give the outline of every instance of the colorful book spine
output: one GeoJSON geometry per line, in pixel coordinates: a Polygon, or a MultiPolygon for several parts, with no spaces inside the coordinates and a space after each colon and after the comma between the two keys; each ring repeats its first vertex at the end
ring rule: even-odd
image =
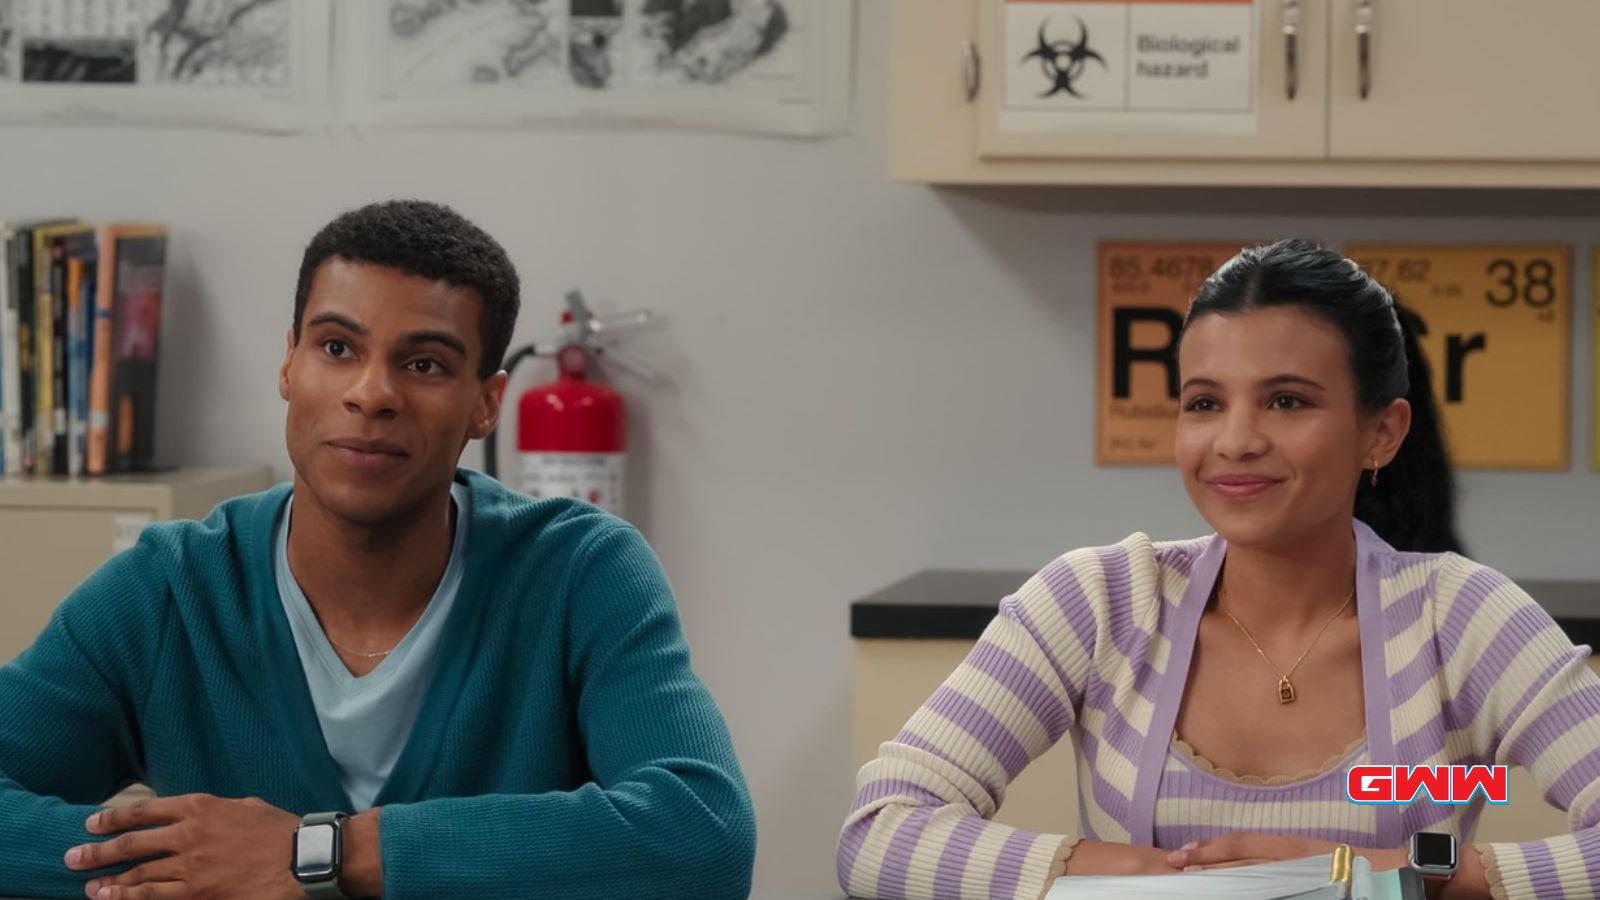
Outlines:
{"type": "Polygon", "coordinates": [[[0,225],[0,475],[18,474],[21,466],[20,427],[20,379],[18,338],[17,333],[19,321],[17,312],[10,249],[14,234],[10,226],[0,225]]]}
{"type": "Polygon", "coordinates": [[[65,238],[56,237],[50,241],[50,301],[52,321],[52,350],[50,374],[52,403],[50,414],[51,440],[50,473],[58,475],[69,475],[68,416],[68,387],[69,305],[68,258],[65,238]]]}
{"type": "Polygon", "coordinates": [[[17,335],[18,390],[17,427],[20,443],[20,472],[32,473],[35,469],[37,443],[35,431],[36,377],[37,366],[34,351],[36,340],[35,330],[36,308],[33,285],[31,258],[32,228],[19,226],[11,242],[6,267],[18,316],[17,335]]]}
{"type": "Polygon", "coordinates": [[[167,240],[165,229],[157,226],[142,234],[125,234],[116,241],[113,285],[114,309],[110,411],[111,457],[109,462],[112,471],[148,470],[154,463],[156,400],[156,376],[165,281],[165,259],[167,240]]]}
{"type": "Polygon", "coordinates": [[[88,296],[93,288],[90,260],[83,257],[72,257],[67,260],[68,339],[66,448],[68,474],[83,475],[85,471],[89,326],[87,311],[93,299],[88,296]]]}
{"type": "Polygon", "coordinates": [[[32,249],[35,308],[34,334],[35,388],[36,392],[34,426],[36,447],[33,471],[37,474],[48,474],[51,470],[54,446],[54,427],[52,415],[54,407],[53,361],[54,357],[54,327],[53,302],[50,293],[51,270],[47,228],[34,231],[34,245],[32,249]]]}
{"type": "Polygon", "coordinates": [[[81,392],[75,395],[78,413],[78,431],[79,437],[78,450],[82,474],[87,474],[87,451],[90,396],[90,379],[92,375],[95,347],[95,310],[99,286],[98,277],[98,254],[93,258],[85,261],[84,292],[82,303],[82,328],[84,336],[83,354],[81,358],[81,392]]]}
{"type": "Polygon", "coordinates": [[[104,475],[109,469],[111,380],[113,367],[112,353],[115,251],[119,230],[112,225],[100,228],[98,239],[99,246],[97,284],[93,317],[93,358],[90,377],[85,469],[88,475],[104,475]]]}
{"type": "Polygon", "coordinates": [[[17,311],[16,345],[17,351],[22,472],[36,474],[49,473],[51,460],[49,447],[53,442],[53,378],[53,303],[49,297],[51,240],[61,234],[91,230],[71,219],[47,219],[16,225],[5,267],[17,311]]]}

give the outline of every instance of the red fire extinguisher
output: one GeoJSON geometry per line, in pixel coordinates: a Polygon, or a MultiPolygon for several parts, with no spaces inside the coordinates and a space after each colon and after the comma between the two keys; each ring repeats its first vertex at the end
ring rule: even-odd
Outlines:
{"type": "MultiPolygon", "coordinates": [[[[557,365],[557,380],[532,387],[518,400],[516,429],[519,461],[516,486],[533,497],[574,497],[621,515],[624,501],[626,409],[622,396],[611,388],[588,380],[593,360],[608,348],[610,338],[617,332],[650,321],[649,310],[597,319],[588,309],[579,291],[569,292],[560,337],[519,348],[506,361],[508,374],[522,361],[533,356],[553,357],[557,365]]],[[[485,439],[485,470],[493,477],[499,477],[495,433],[485,439]]]]}

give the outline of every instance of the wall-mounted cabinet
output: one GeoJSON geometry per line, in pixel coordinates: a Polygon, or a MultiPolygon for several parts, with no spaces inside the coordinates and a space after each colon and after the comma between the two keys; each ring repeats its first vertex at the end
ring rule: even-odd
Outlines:
{"type": "Polygon", "coordinates": [[[1015,80],[1065,70],[1073,64],[1066,52],[1089,45],[1083,17],[1108,6],[1125,8],[1129,25],[1094,29],[1097,56],[1085,58],[1076,71],[1088,82],[1122,66],[1132,67],[1139,41],[1157,41],[1170,31],[1137,25],[1178,4],[1076,4],[981,0],[895,0],[891,52],[891,173],[901,179],[942,183],[1181,184],[1496,186],[1600,186],[1600,122],[1592,86],[1600,81],[1600,56],[1589,47],[1600,33],[1600,4],[1590,0],[1545,0],[1528,10],[1496,0],[1275,0],[1203,4],[1231,16],[1246,39],[1240,66],[1248,66],[1249,128],[1207,129],[1204,116],[1170,127],[1100,121],[1086,129],[1048,119],[1051,102],[1070,112],[1081,100],[1058,92],[1019,116],[1015,80]],[[1050,14],[1051,35],[1040,26],[1038,40],[1062,54],[1047,61],[1029,54],[1034,18],[1050,14]]]}

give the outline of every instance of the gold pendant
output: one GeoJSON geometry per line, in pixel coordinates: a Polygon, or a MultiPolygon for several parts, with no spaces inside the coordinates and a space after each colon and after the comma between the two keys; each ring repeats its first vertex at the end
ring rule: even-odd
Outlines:
{"type": "Polygon", "coordinates": [[[1283,676],[1278,683],[1278,697],[1280,704],[1287,704],[1295,702],[1296,698],[1295,689],[1287,676],[1283,676]]]}

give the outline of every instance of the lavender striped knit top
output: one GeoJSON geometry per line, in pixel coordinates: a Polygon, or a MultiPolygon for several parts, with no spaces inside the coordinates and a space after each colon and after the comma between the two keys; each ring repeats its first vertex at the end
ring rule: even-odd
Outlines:
{"type": "Polygon", "coordinates": [[[854,807],[840,836],[837,862],[839,882],[853,896],[892,898],[1040,898],[1060,872],[1078,837],[1175,849],[1188,840],[1234,831],[1298,834],[1371,847],[1397,847],[1415,830],[1448,831],[1469,842],[1483,805],[1355,805],[1345,795],[1344,770],[1357,763],[1425,765],[1476,763],[1526,766],[1551,802],[1568,811],[1572,834],[1534,842],[1486,844],[1484,858],[1495,897],[1579,898],[1600,896],[1600,682],[1586,663],[1590,648],[1574,645],[1541,607],[1505,576],[1457,555],[1399,553],[1357,521],[1357,599],[1365,696],[1366,739],[1324,772],[1287,784],[1244,784],[1211,771],[1175,746],[1173,734],[1196,634],[1227,549],[1221,537],[1159,544],[1138,533],[1113,546],[1075,551],[1056,559],[1003,601],[998,614],[961,665],[859,775],[854,807]],[[1028,763],[1070,732],[1075,739],[1081,812],[1079,835],[1030,833],[991,821],[1009,784],[1028,763]]]}

